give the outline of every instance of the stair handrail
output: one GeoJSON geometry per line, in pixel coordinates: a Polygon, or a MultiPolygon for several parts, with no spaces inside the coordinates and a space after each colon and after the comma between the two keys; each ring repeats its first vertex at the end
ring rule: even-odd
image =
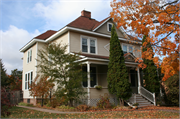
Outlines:
{"type": "Polygon", "coordinates": [[[143,87],[141,86],[137,87],[139,88],[139,94],[141,95],[150,101],[155,105],[156,105],[155,97],[155,93],[152,93],[143,87]],[[151,95],[152,99],[149,98],[149,97],[143,93],[142,94],[142,89],[145,93],[146,92],[147,95],[147,93],[151,95]]]}
{"type": "Polygon", "coordinates": [[[131,107],[133,107],[133,104],[136,103],[136,94],[132,94],[132,96],[127,100],[124,101],[131,107]]]}

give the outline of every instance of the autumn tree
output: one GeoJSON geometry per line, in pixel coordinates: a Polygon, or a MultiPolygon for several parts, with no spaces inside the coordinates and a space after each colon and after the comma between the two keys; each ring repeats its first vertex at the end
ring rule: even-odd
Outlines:
{"type": "Polygon", "coordinates": [[[123,52],[121,48],[120,41],[118,39],[117,33],[116,33],[114,25],[111,30],[110,48],[110,54],[108,66],[107,80],[108,82],[108,89],[110,93],[115,94],[120,101],[120,105],[124,106],[124,100],[126,100],[130,98],[131,96],[131,90],[128,75],[127,69],[125,65],[124,53],[123,52]]]}
{"type": "Polygon", "coordinates": [[[76,61],[79,60],[79,56],[74,54],[71,54],[66,52],[67,48],[67,45],[58,44],[54,43],[50,43],[45,49],[40,50],[39,54],[38,52],[39,60],[37,60],[39,64],[40,65],[36,66],[40,68],[40,73],[42,73],[46,76],[50,77],[50,80],[54,81],[57,85],[57,88],[55,92],[56,98],[61,98],[63,97],[70,106],[73,106],[73,102],[76,100],[78,100],[85,94],[82,84],[83,79],[87,81],[87,77],[86,79],[83,78],[83,74],[80,62],[76,61]]]}
{"type": "Polygon", "coordinates": [[[13,69],[15,70],[11,70],[11,75],[8,75],[9,79],[9,81],[8,81],[10,85],[11,90],[22,90],[22,71],[21,71],[17,69],[13,69]]]}
{"type": "Polygon", "coordinates": [[[40,97],[41,99],[41,106],[43,106],[43,100],[47,98],[48,97],[50,93],[50,89],[52,89],[54,85],[54,84],[50,79],[49,81],[47,76],[40,75],[42,76],[37,75],[36,77],[32,82],[29,87],[30,87],[29,92],[30,90],[30,96],[36,97],[40,97]]]}
{"type": "MultiPolygon", "coordinates": [[[[143,78],[143,80],[145,80],[144,84],[146,89],[150,91],[151,92],[158,93],[160,88],[159,78],[158,77],[157,68],[152,60],[147,59],[143,59],[144,63],[146,66],[147,67],[143,69],[143,75],[144,73],[143,78]]],[[[152,49],[151,44],[149,43],[145,46],[147,47],[143,46],[142,47],[142,52],[145,52],[147,49],[148,48],[152,49]]],[[[146,36],[144,36],[142,41],[142,45],[144,42],[148,42],[146,40],[146,36]]],[[[152,59],[153,57],[155,55],[152,55],[152,59]]]]}
{"type": "MultiPolygon", "coordinates": [[[[147,46],[149,42],[152,46],[153,50],[149,48],[148,47],[146,51],[142,52],[142,58],[145,59],[153,60],[155,65],[157,66],[161,65],[161,71],[164,75],[163,79],[164,81],[171,76],[175,74],[179,71],[179,65],[180,35],[180,20],[179,22],[180,16],[179,17],[180,11],[180,4],[179,0],[123,0],[119,1],[113,0],[113,2],[111,2],[112,11],[110,14],[111,16],[117,24],[118,28],[122,26],[126,31],[127,33],[133,31],[137,37],[142,38],[145,34],[147,40],[143,44],[143,46],[147,46]],[[164,57],[162,62],[158,61],[162,56],[164,57]],[[158,56],[154,57],[151,56],[155,54],[158,56]]],[[[140,66],[145,66],[142,64],[140,64],[140,66]]]]}

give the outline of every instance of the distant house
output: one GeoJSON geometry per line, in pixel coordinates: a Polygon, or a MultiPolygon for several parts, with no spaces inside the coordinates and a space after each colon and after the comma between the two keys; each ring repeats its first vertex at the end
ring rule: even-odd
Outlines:
{"type": "MultiPolygon", "coordinates": [[[[111,32],[111,28],[114,24],[116,26],[112,19],[108,17],[101,21],[100,22],[92,18],[91,17],[91,12],[83,10],[78,18],[73,21],[62,28],[58,31],[49,30],[42,34],[34,38],[19,50],[24,53],[23,60],[23,80],[22,89],[24,94],[23,96],[24,102],[37,103],[37,99],[29,96],[29,89],[28,85],[36,76],[39,69],[36,66],[38,62],[34,59],[38,59],[38,51],[46,44],[51,42],[55,42],[57,43],[61,42],[64,44],[68,44],[67,51],[69,53],[77,53],[81,52],[82,59],[79,61],[85,64],[83,69],[91,73],[89,77],[93,78],[93,80],[88,79],[88,81],[83,83],[83,87],[88,91],[88,97],[87,104],[92,105],[96,103],[91,104],[92,101],[97,101],[100,95],[102,95],[106,93],[110,95],[111,98],[115,98],[115,95],[109,94],[107,86],[107,74],[109,58],[109,53],[111,32]],[[102,90],[98,90],[94,87],[97,85],[102,85],[102,90]]],[[[140,70],[137,65],[139,64],[135,61],[136,57],[140,57],[142,52],[139,52],[141,44],[142,44],[141,40],[135,39],[132,40],[133,37],[128,35],[120,28],[116,29],[124,54],[125,59],[125,63],[127,67],[129,74],[129,81],[131,85],[133,92],[134,93],[132,97],[129,101],[131,103],[138,102],[137,97],[143,98],[139,95],[134,94],[140,94],[142,95],[149,94],[143,97],[149,98],[153,104],[154,99],[153,95],[148,93],[144,89],[141,85],[142,83],[140,72],[140,70]]],[[[149,103],[145,105],[152,104],[149,103]]]]}

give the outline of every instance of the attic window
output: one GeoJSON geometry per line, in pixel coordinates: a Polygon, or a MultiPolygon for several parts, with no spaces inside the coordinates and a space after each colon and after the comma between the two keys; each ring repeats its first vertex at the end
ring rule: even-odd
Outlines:
{"type": "Polygon", "coordinates": [[[111,29],[113,25],[112,23],[107,23],[107,31],[111,32],[111,29]]]}

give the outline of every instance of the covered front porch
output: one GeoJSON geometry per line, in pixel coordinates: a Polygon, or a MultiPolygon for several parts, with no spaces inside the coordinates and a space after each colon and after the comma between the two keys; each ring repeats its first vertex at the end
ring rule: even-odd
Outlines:
{"type": "MultiPolygon", "coordinates": [[[[98,99],[105,94],[110,96],[108,97],[112,98],[109,100],[112,100],[116,98],[116,96],[109,93],[108,89],[107,76],[108,66],[109,58],[107,57],[96,56],[92,56],[88,55],[89,56],[85,56],[80,60],[79,60],[83,65],[83,70],[87,72],[87,81],[82,82],[83,86],[87,92],[88,102],[89,105],[92,102],[89,100],[93,100],[98,99]],[[102,89],[100,90],[98,90],[94,87],[98,85],[102,86],[102,89]]],[[[138,63],[125,61],[129,75],[129,82],[131,83],[132,93],[138,93],[138,87],[141,86],[142,82],[140,72],[140,70],[138,66],[138,63]]]]}

